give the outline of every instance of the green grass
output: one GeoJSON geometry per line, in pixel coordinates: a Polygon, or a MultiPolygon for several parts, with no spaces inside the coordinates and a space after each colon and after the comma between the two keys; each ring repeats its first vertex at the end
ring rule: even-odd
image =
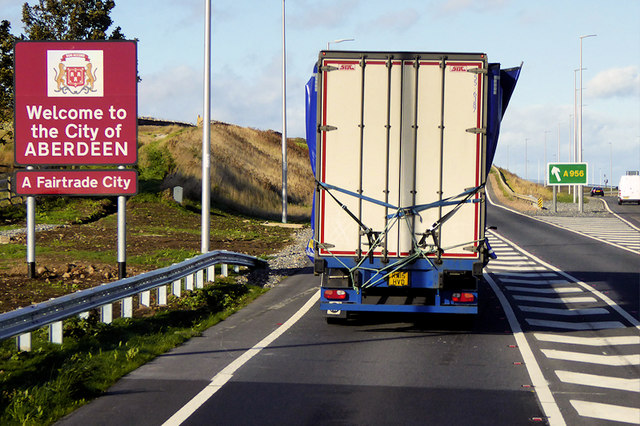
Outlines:
{"type": "Polygon", "coordinates": [[[200,252],[194,250],[180,249],[160,249],[142,255],[132,256],[128,257],[128,263],[131,265],[144,265],[159,268],[165,267],[175,263],[198,255],[200,252]]]}
{"type": "Polygon", "coordinates": [[[64,322],[64,343],[60,346],[46,343],[46,331],[42,330],[33,333],[33,350],[29,352],[18,352],[11,341],[4,341],[0,347],[0,424],[6,425],[21,424],[50,424],[101,394],[124,375],[170,349],[179,345],[220,321],[247,304],[266,291],[262,288],[234,284],[231,278],[221,279],[203,289],[188,293],[180,299],[170,298],[171,309],[158,313],[152,317],[135,319],[117,319],[109,326],[98,322],[96,313],[86,320],[75,319],[64,322]]]}

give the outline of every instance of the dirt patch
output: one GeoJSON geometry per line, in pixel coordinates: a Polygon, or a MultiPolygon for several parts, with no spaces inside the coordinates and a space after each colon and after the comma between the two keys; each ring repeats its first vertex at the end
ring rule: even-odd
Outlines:
{"type": "MultiPolygon", "coordinates": [[[[5,239],[5,243],[25,254],[19,259],[0,259],[0,312],[5,312],[118,279],[117,260],[117,215],[111,214],[90,223],[70,225],[36,233],[36,260],[37,278],[27,279],[26,252],[26,236],[22,234],[5,239]]],[[[158,264],[171,258],[178,252],[184,252],[186,257],[199,253],[201,245],[200,228],[200,214],[167,203],[151,202],[128,202],[127,207],[127,277],[159,268],[158,264]]],[[[290,242],[292,230],[287,228],[263,226],[262,221],[221,213],[211,215],[210,250],[226,250],[260,256],[274,253],[290,242]]]]}
{"type": "Polygon", "coordinates": [[[501,185],[498,181],[497,177],[491,172],[488,177],[488,184],[487,186],[491,197],[500,204],[521,212],[535,212],[538,208],[531,203],[513,197],[509,197],[505,195],[501,189],[501,185]]]}

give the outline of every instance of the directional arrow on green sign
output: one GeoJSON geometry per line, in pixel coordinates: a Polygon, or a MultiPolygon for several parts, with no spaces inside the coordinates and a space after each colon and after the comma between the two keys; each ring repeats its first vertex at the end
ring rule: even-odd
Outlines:
{"type": "Polygon", "coordinates": [[[547,169],[547,181],[548,185],[585,185],[587,182],[587,163],[549,163],[547,169]]]}

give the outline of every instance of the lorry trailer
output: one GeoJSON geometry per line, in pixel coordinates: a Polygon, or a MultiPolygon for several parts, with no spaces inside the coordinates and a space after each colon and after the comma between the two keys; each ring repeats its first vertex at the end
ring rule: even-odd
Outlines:
{"type": "Polygon", "coordinates": [[[422,312],[476,314],[478,307],[478,282],[488,261],[490,249],[485,236],[485,182],[495,153],[501,121],[522,68],[501,69],[499,64],[489,63],[485,53],[389,52],[335,51],[320,51],[313,75],[306,86],[306,120],[310,159],[316,182],[312,220],[313,236],[307,252],[314,261],[314,273],[321,276],[321,308],[328,318],[344,318],[350,312],[422,312]]]}

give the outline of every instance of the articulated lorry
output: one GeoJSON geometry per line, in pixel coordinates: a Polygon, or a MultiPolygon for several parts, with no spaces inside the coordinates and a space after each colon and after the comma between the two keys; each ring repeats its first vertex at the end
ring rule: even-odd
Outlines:
{"type": "Polygon", "coordinates": [[[478,284],[491,251],[485,237],[485,182],[495,153],[501,120],[522,67],[500,70],[500,64],[489,63],[484,53],[463,53],[321,51],[312,77],[306,87],[307,138],[312,168],[316,179],[312,224],[313,236],[307,251],[314,263],[314,272],[322,277],[320,307],[329,319],[346,317],[351,311],[424,312],[475,314],[478,308],[478,284]]]}

